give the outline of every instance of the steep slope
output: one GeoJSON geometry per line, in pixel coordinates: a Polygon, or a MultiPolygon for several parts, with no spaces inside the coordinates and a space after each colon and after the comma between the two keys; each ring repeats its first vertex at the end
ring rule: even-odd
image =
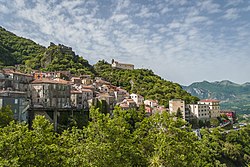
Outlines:
{"type": "Polygon", "coordinates": [[[99,61],[98,63],[94,65],[94,67],[99,76],[100,76],[109,81],[114,85],[124,87],[127,91],[137,93],[143,95],[145,98],[158,100],[160,104],[165,105],[167,106],[170,99],[177,98],[181,98],[187,101],[188,102],[194,102],[198,100],[198,98],[190,95],[190,94],[183,90],[179,84],[167,81],[156,75],[150,70],[144,69],[127,70],[117,69],[112,69],[110,64],[104,61],[99,61]]]}
{"type": "Polygon", "coordinates": [[[250,112],[250,84],[248,83],[242,84],[242,85],[234,83],[230,81],[225,80],[223,81],[210,82],[206,81],[193,83],[191,85],[187,86],[182,86],[185,90],[193,95],[198,97],[202,99],[210,98],[222,100],[221,107],[222,105],[222,109],[230,109],[238,111],[242,113],[245,113],[250,112]]]}
{"type": "Polygon", "coordinates": [[[28,72],[33,69],[44,71],[51,71],[68,70],[75,74],[89,74],[94,75],[94,71],[93,67],[89,64],[87,60],[84,59],[80,56],[75,54],[70,47],[65,46],[60,44],[58,45],[51,43],[49,47],[47,48],[43,46],[37,44],[31,40],[20,37],[8,31],[1,27],[0,28],[0,67],[7,66],[11,66],[20,65],[22,70],[28,72]]]}
{"type": "Polygon", "coordinates": [[[1,27],[0,28],[0,65],[3,66],[12,66],[18,64],[23,64],[25,60],[31,59],[31,58],[36,56],[41,53],[45,51],[45,47],[41,46],[30,40],[17,36],[1,27]]]}
{"type": "Polygon", "coordinates": [[[93,67],[89,64],[87,60],[84,59],[80,56],[75,54],[71,47],[68,47],[60,44],[58,45],[51,43],[49,47],[45,50],[45,52],[25,62],[26,66],[31,68],[32,69],[38,69],[38,68],[43,71],[60,71],[67,70],[71,72],[73,74],[87,74],[94,75],[94,71],[93,67]]]}

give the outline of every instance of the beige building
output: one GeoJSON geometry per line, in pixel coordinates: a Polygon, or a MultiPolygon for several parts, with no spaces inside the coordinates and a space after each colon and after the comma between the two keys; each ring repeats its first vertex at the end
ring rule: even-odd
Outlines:
{"type": "Polygon", "coordinates": [[[171,114],[176,113],[178,110],[178,108],[181,112],[184,120],[185,118],[185,101],[180,99],[173,99],[169,101],[169,110],[171,114]]]}
{"type": "Polygon", "coordinates": [[[196,118],[203,121],[203,122],[211,120],[210,119],[210,110],[208,105],[204,104],[188,104],[187,107],[189,109],[190,113],[190,115],[192,115],[196,118]]]}
{"type": "Polygon", "coordinates": [[[111,64],[112,68],[125,69],[133,70],[134,69],[134,65],[132,64],[128,64],[120,63],[116,61],[115,62],[113,58],[112,61],[112,66],[111,64]]]}
{"type": "Polygon", "coordinates": [[[206,99],[198,101],[198,104],[205,104],[209,106],[210,112],[210,118],[213,118],[220,117],[220,107],[219,102],[220,102],[219,100],[209,99],[206,99]]]}
{"type": "Polygon", "coordinates": [[[32,103],[33,107],[50,108],[69,108],[71,107],[70,96],[70,92],[71,88],[70,83],[69,85],[67,81],[61,80],[57,80],[59,81],[43,78],[44,79],[39,79],[35,80],[30,84],[30,88],[32,95],[32,103]]]}

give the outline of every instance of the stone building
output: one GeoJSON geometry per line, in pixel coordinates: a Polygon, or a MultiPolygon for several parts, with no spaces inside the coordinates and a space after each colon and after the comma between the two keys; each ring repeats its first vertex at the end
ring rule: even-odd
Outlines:
{"type": "Polygon", "coordinates": [[[71,107],[70,96],[71,87],[69,83],[67,81],[61,80],[58,81],[44,78],[42,79],[38,79],[33,81],[30,85],[30,89],[32,93],[32,103],[33,107],[44,108],[69,108],[71,107]]]}

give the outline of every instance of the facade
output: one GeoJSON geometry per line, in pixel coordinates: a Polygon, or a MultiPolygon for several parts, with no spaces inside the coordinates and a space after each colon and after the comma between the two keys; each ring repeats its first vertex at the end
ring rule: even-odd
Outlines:
{"type": "Polygon", "coordinates": [[[132,93],[131,95],[130,93],[130,98],[134,100],[138,107],[143,104],[144,104],[144,97],[138,94],[136,94],[132,93]]]}
{"type": "Polygon", "coordinates": [[[169,110],[171,114],[176,113],[177,113],[178,110],[180,110],[182,114],[184,120],[185,118],[185,101],[180,99],[173,99],[169,101],[169,110]]]}
{"type": "Polygon", "coordinates": [[[85,108],[84,109],[88,108],[88,104],[87,100],[88,101],[87,97],[83,91],[76,90],[72,90],[74,91],[71,91],[71,103],[72,107],[76,107],[77,109],[81,109],[85,108]]]}
{"type": "Polygon", "coordinates": [[[132,64],[128,64],[120,63],[116,61],[115,62],[112,58],[112,66],[111,64],[112,68],[124,69],[133,70],[134,69],[134,65],[132,64]]]}
{"type": "Polygon", "coordinates": [[[27,122],[28,120],[28,110],[30,106],[30,102],[27,98],[27,94],[26,92],[14,91],[7,90],[3,90],[1,91],[0,92],[0,108],[8,106],[10,106],[11,110],[12,110],[14,115],[14,119],[19,121],[23,121],[27,122]]]}
{"type": "Polygon", "coordinates": [[[209,106],[210,112],[210,118],[215,118],[220,117],[220,107],[219,102],[220,102],[219,100],[209,99],[206,99],[198,101],[198,104],[205,104],[209,106]]]}
{"type": "Polygon", "coordinates": [[[137,106],[136,102],[132,99],[124,99],[119,105],[121,108],[125,110],[130,109],[136,109],[137,107],[137,106]]]}
{"type": "Polygon", "coordinates": [[[158,101],[154,100],[145,100],[144,103],[145,106],[148,106],[153,108],[158,106],[158,101]]]}
{"type": "Polygon", "coordinates": [[[187,107],[190,112],[190,114],[194,116],[196,118],[203,121],[203,122],[211,120],[210,119],[210,112],[209,105],[205,104],[188,104],[187,107]]]}
{"type": "Polygon", "coordinates": [[[33,76],[31,75],[26,74],[6,69],[5,71],[4,69],[1,75],[1,85],[0,89],[5,90],[19,91],[24,92],[28,92],[29,87],[29,83],[33,80],[33,76]]]}
{"type": "Polygon", "coordinates": [[[32,93],[32,107],[37,108],[67,108],[71,107],[70,96],[71,87],[68,83],[67,81],[61,81],[63,80],[58,81],[47,79],[38,79],[33,81],[30,85],[30,89],[32,93]]]}

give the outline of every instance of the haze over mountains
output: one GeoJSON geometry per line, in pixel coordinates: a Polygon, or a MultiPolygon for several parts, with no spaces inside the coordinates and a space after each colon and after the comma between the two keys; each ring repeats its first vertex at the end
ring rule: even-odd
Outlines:
{"type": "Polygon", "coordinates": [[[242,84],[237,84],[233,82],[227,80],[223,80],[223,81],[210,82],[206,81],[200,82],[195,82],[188,86],[183,86],[183,88],[194,96],[196,96],[202,99],[212,98],[215,99],[221,100],[221,108],[224,109],[229,109],[239,111],[239,113],[245,113],[250,112],[250,82],[249,82],[242,84]]]}

